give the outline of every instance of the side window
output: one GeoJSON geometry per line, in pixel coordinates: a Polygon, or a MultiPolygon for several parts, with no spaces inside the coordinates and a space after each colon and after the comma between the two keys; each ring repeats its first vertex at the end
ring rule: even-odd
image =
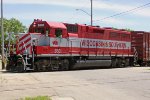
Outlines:
{"type": "Polygon", "coordinates": [[[71,33],[77,33],[78,31],[78,26],[76,25],[68,25],[70,24],[66,25],[67,29],[68,32],[71,33]]]}
{"type": "Polygon", "coordinates": [[[62,37],[62,29],[55,29],[55,36],[58,37],[62,37]]]}

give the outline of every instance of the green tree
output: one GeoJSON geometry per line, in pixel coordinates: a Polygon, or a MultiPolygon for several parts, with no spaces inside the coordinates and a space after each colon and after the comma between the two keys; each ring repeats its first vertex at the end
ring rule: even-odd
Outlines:
{"type": "Polygon", "coordinates": [[[14,18],[12,18],[8,20],[6,19],[4,22],[4,31],[9,33],[12,32],[16,33],[16,34],[21,32],[25,32],[26,28],[20,21],[14,18]]]}
{"type": "MultiPolygon", "coordinates": [[[[9,34],[11,34],[10,38],[11,36],[10,40],[10,44],[15,44],[16,39],[15,36],[16,35],[19,33],[24,33],[27,29],[18,19],[14,18],[8,19],[4,18],[3,20],[4,34],[4,43],[5,45],[8,44],[9,38],[9,34]]],[[[0,49],[1,47],[1,31],[0,33],[0,49]]],[[[0,51],[1,53],[1,48],[0,51]]]]}
{"type": "MultiPolygon", "coordinates": [[[[19,34],[17,33],[22,33],[26,31],[27,29],[18,19],[14,18],[8,19],[4,18],[3,20],[4,32],[4,40],[6,45],[8,42],[8,36],[10,32],[11,34],[11,42],[12,44],[15,40],[15,36],[13,36],[19,34]]],[[[0,40],[1,38],[1,32],[0,34],[0,40]]],[[[1,40],[0,43],[1,45],[1,40]]]]}
{"type": "MultiPolygon", "coordinates": [[[[124,28],[126,29],[121,29],[129,32],[131,32],[135,30],[128,28],[124,28]]],[[[112,27],[112,29],[116,29],[117,30],[119,28],[112,27]]]]}
{"type": "Polygon", "coordinates": [[[129,28],[126,28],[125,30],[130,32],[133,31],[135,31],[129,28]]]}

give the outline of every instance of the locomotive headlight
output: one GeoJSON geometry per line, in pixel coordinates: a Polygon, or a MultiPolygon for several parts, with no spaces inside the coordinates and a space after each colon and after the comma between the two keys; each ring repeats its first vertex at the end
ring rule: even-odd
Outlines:
{"type": "Polygon", "coordinates": [[[36,23],[34,21],[33,26],[34,27],[36,27],[36,23]]]}

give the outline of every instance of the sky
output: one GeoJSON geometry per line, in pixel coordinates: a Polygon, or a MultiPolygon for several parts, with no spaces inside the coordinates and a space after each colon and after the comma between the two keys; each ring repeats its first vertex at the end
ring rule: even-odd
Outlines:
{"type": "MultiPolygon", "coordinates": [[[[90,0],[3,0],[4,6],[4,17],[9,19],[13,17],[19,19],[22,23],[28,27],[32,23],[34,19],[41,19],[47,21],[52,21],[70,23],[74,23],[85,24],[90,25],[90,0]],[[81,9],[84,11],[79,10],[75,10],[77,9],[81,9]]],[[[115,14],[133,9],[137,7],[145,4],[150,3],[150,0],[93,0],[93,25],[97,26],[106,27],[112,27],[121,29],[125,29],[128,28],[133,30],[142,31],[150,31],[150,4],[142,8],[133,11],[128,13],[123,14],[119,16],[112,17],[104,20],[101,20],[104,18],[115,14]]]]}

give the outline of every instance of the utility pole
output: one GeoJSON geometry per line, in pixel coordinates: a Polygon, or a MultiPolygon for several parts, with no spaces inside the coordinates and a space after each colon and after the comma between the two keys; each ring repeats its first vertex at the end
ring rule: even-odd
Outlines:
{"type": "Polygon", "coordinates": [[[90,22],[92,27],[93,25],[93,0],[90,0],[91,4],[91,13],[89,13],[81,9],[75,9],[78,11],[79,10],[85,13],[90,16],[90,22]]]}
{"type": "Polygon", "coordinates": [[[93,26],[93,0],[91,0],[91,26],[93,26]]]}
{"type": "Polygon", "coordinates": [[[5,67],[4,56],[4,36],[3,23],[3,0],[1,0],[1,45],[2,49],[1,47],[2,53],[2,69],[6,68],[5,67]]]}
{"type": "Polygon", "coordinates": [[[9,38],[8,47],[9,45],[8,50],[8,55],[6,55],[10,57],[10,50],[11,44],[10,43],[11,37],[11,33],[9,33],[9,38]]]}

